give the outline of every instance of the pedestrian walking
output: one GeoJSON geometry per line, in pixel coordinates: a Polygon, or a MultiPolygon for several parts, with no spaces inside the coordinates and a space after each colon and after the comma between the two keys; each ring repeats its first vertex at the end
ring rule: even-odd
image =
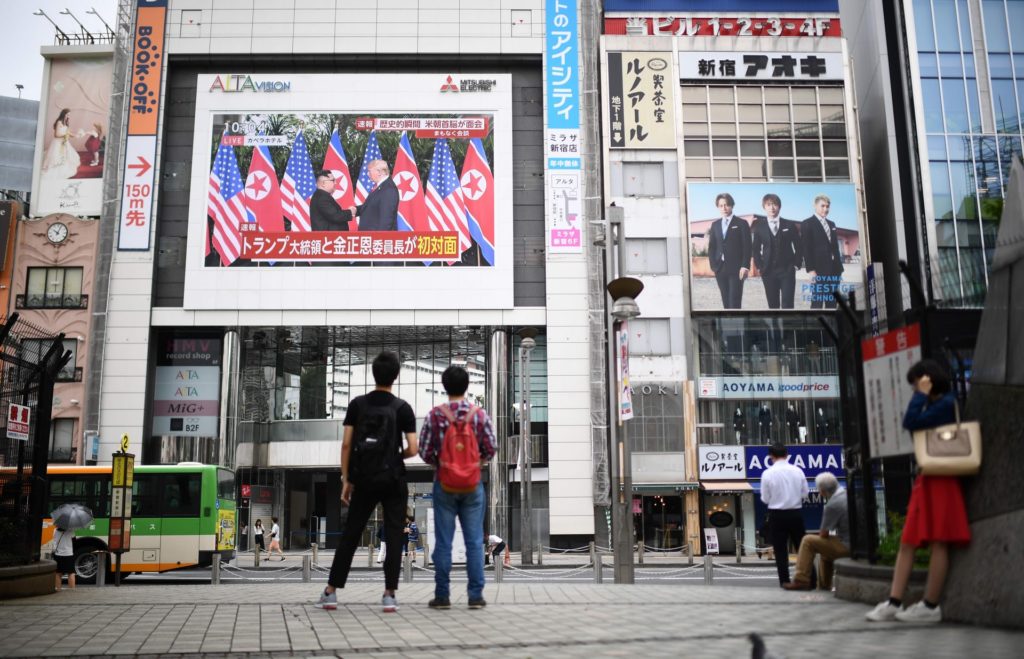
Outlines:
{"type": "MultiPolygon", "coordinates": [[[[54,555],[57,565],[57,569],[55,573],[55,590],[61,590],[62,584],[62,577],[66,574],[69,588],[73,590],[76,586],[76,578],[73,542],[76,533],[72,529],[56,528],[54,536],[55,546],[54,555]]],[[[106,569],[102,561],[97,561],[98,569],[106,569]]]]}
{"type": "MultiPolygon", "coordinates": [[[[943,618],[939,604],[949,564],[949,545],[967,545],[970,540],[970,531],[959,478],[954,476],[931,476],[919,474],[914,483],[894,569],[889,599],[878,604],[866,617],[872,621],[898,620],[908,622],[937,623],[943,618]],[[902,601],[912,567],[915,549],[925,545],[930,547],[930,558],[923,600],[908,608],[902,608],[902,601]]],[[[957,401],[949,377],[944,368],[932,360],[922,360],[909,369],[906,380],[916,388],[904,417],[903,427],[909,431],[923,430],[955,422],[957,401]]]]}
{"type": "Polygon", "coordinates": [[[488,551],[484,561],[489,564],[492,555],[496,562],[504,552],[503,563],[504,567],[511,567],[510,556],[510,551],[506,543],[501,537],[491,533],[488,537],[488,551]]]}
{"type": "Polygon", "coordinates": [[[417,545],[419,541],[419,530],[412,513],[407,513],[406,518],[406,525],[404,529],[404,545],[406,549],[406,556],[411,551],[415,557],[417,550],[417,545]]]}
{"type": "Polygon", "coordinates": [[[774,463],[762,474],[761,489],[761,497],[768,509],[770,535],[776,563],[780,585],[783,589],[790,582],[789,567],[789,543],[798,548],[805,533],[802,511],[803,500],[808,496],[809,490],[804,472],[798,467],[789,463],[787,449],[782,443],[775,443],[769,449],[769,455],[774,463]]]}
{"type": "Polygon", "coordinates": [[[253,530],[254,534],[254,539],[255,545],[260,553],[265,552],[264,537],[264,530],[261,519],[256,519],[253,530]]]}
{"type": "Polygon", "coordinates": [[[282,548],[281,549],[280,539],[281,533],[277,517],[271,517],[272,525],[270,533],[270,538],[269,547],[267,553],[267,560],[269,561],[275,550],[278,552],[281,561],[285,560],[282,548]]]}
{"type": "Polygon", "coordinates": [[[395,612],[398,607],[396,593],[401,566],[402,552],[400,548],[408,499],[408,490],[404,459],[417,455],[416,418],[410,405],[392,394],[392,387],[402,368],[396,354],[382,351],[371,364],[376,387],[371,393],[351,399],[343,424],[344,428],[341,455],[342,503],[349,506],[348,518],[332,563],[327,585],[315,605],[330,610],[338,608],[336,590],[345,586],[354,554],[371,515],[378,504],[382,505],[385,530],[385,540],[389,548],[384,559],[385,588],[382,603],[383,612],[395,612]]]}
{"type": "Polygon", "coordinates": [[[378,527],[376,536],[379,544],[379,548],[376,561],[379,565],[383,562],[386,551],[385,523],[382,522],[378,527]]]}
{"type": "Polygon", "coordinates": [[[435,467],[432,499],[435,513],[435,537],[432,555],[435,568],[435,597],[428,603],[431,609],[450,609],[450,573],[452,565],[452,542],[457,518],[461,527],[467,551],[468,605],[472,610],[487,606],[483,596],[484,582],[483,559],[483,519],[485,500],[480,474],[481,466],[496,453],[496,440],[493,427],[486,412],[465,399],[469,378],[467,371],[460,366],[449,366],[442,375],[442,384],[449,398],[448,402],[437,406],[428,413],[420,434],[419,455],[428,464],[435,467]]]}

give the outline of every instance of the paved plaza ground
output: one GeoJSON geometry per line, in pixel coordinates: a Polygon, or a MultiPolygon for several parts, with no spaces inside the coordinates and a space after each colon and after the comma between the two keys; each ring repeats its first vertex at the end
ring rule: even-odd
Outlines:
{"type": "Polygon", "coordinates": [[[0,654],[6,656],[152,656],[156,655],[270,657],[314,656],[425,657],[745,657],[750,656],[749,631],[762,633],[772,654],[782,657],[1021,657],[1024,633],[943,623],[937,626],[865,622],[866,605],[837,600],[829,593],[793,593],[774,588],[740,586],[487,583],[487,609],[468,611],[462,584],[455,585],[452,610],[438,611],[426,608],[434,590],[428,580],[401,585],[398,613],[380,612],[380,584],[357,583],[339,592],[339,609],[329,612],[311,606],[320,584],[249,583],[233,585],[124,585],[119,588],[80,587],[41,597],[0,602],[0,654]]]}

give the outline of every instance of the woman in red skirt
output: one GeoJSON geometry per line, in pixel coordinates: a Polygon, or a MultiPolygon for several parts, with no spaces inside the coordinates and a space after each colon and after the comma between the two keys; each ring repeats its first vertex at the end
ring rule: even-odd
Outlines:
{"type": "MultiPolygon", "coordinates": [[[[930,476],[921,474],[917,477],[912,492],[895,566],[889,599],[877,605],[867,616],[868,620],[877,621],[898,620],[910,622],[941,622],[939,602],[948,569],[950,544],[965,545],[970,541],[970,532],[959,479],[952,476],[930,476]],[[912,567],[915,548],[930,545],[931,555],[923,601],[902,610],[902,599],[912,567]]],[[[912,432],[956,422],[956,400],[949,377],[939,364],[931,360],[924,360],[911,367],[906,378],[916,389],[903,420],[904,428],[912,432]]]]}

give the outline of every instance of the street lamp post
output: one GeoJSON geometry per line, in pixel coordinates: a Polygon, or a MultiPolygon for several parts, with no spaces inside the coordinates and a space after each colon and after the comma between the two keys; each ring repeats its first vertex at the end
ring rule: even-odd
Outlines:
{"type": "Polygon", "coordinates": [[[634,583],[634,527],[632,521],[632,493],[631,450],[628,439],[628,426],[626,422],[631,416],[631,411],[626,413],[622,404],[628,388],[628,329],[625,322],[640,315],[640,310],[635,300],[645,286],[636,278],[620,276],[607,284],[606,288],[613,301],[609,314],[614,320],[608,340],[612,348],[609,369],[614,374],[610,379],[614,385],[615,396],[610,398],[613,403],[612,416],[618,421],[619,432],[614,435],[612,450],[614,458],[612,511],[613,515],[613,557],[614,579],[616,583],[634,583]],[[620,332],[627,332],[620,342],[619,338],[620,332]]]}
{"type": "Polygon", "coordinates": [[[521,400],[520,405],[520,442],[518,460],[520,487],[521,533],[521,565],[533,565],[532,500],[532,456],[530,448],[531,417],[530,400],[530,354],[536,345],[534,337],[539,333],[532,327],[524,327],[518,333],[521,338],[519,354],[521,400]]]}

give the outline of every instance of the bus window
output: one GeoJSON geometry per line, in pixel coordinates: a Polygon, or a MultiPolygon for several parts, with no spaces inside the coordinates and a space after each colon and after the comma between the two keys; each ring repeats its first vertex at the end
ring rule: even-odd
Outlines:
{"type": "Polygon", "coordinates": [[[109,511],[109,479],[106,475],[96,474],[77,474],[55,477],[51,480],[49,505],[51,510],[65,503],[78,503],[89,508],[96,518],[108,517],[109,511]]]}
{"type": "Polygon", "coordinates": [[[217,469],[217,498],[223,500],[235,500],[235,478],[233,473],[227,470],[221,469],[217,469]]]}
{"type": "Polygon", "coordinates": [[[157,475],[135,472],[132,490],[132,518],[152,518],[159,517],[160,497],[157,487],[157,475]]]}
{"type": "Polygon", "coordinates": [[[172,473],[163,475],[163,504],[162,511],[163,517],[196,517],[200,516],[201,500],[201,473],[172,473]]]}

